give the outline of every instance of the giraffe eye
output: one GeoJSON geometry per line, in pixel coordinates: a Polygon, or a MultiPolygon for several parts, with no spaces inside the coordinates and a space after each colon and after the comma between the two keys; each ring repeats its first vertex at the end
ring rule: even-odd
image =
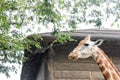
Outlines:
{"type": "Polygon", "coordinates": [[[89,46],[89,44],[87,43],[85,43],[84,46],[89,46]]]}

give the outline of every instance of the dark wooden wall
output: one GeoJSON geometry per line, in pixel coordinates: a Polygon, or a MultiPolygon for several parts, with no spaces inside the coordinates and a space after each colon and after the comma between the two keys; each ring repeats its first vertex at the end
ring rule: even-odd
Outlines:
{"type": "MultiPolygon", "coordinates": [[[[55,80],[104,80],[104,78],[101,72],[98,67],[98,66],[95,61],[91,58],[85,59],[79,59],[78,61],[68,60],[67,55],[68,57],[69,52],[77,45],[77,42],[73,42],[71,43],[70,43],[63,45],[55,47],[54,48],[56,54],[54,58],[54,72],[55,80]]],[[[102,46],[100,46],[110,58],[119,70],[120,70],[120,44],[118,43],[112,43],[104,42],[102,46]]]]}

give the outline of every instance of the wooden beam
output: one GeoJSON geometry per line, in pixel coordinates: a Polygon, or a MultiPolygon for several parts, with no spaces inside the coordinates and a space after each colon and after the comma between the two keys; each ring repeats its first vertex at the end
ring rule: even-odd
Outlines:
{"type": "Polygon", "coordinates": [[[52,48],[49,48],[47,52],[47,60],[46,65],[47,63],[46,70],[47,70],[46,75],[48,75],[48,78],[47,76],[45,80],[54,80],[54,64],[53,66],[54,61],[53,60],[55,52],[54,51],[52,48]]]}

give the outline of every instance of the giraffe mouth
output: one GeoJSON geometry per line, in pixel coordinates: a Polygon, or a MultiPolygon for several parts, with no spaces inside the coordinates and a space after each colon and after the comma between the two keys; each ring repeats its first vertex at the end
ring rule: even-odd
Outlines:
{"type": "Polygon", "coordinates": [[[73,60],[78,60],[78,55],[76,54],[69,54],[68,57],[68,59],[73,60]]]}

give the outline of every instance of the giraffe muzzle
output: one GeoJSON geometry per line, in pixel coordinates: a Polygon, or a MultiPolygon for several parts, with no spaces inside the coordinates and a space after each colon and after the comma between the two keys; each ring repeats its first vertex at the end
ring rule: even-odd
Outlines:
{"type": "Polygon", "coordinates": [[[78,55],[75,53],[71,52],[68,56],[68,60],[69,59],[77,60],[78,59],[78,55]]]}

